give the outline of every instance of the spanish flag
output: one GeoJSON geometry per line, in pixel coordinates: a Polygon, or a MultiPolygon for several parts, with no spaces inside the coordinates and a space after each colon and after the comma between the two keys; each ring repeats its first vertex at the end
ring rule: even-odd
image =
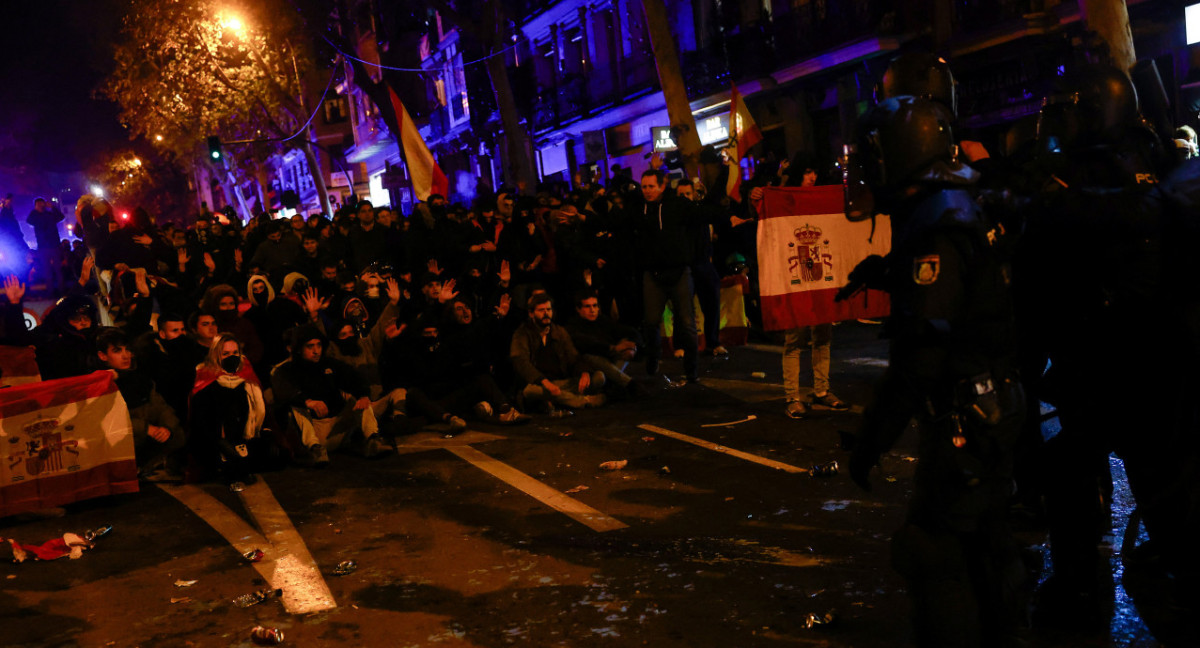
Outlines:
{"type": "Polygon", "coordinates": [[[401,132],[397,135],[409,172],[415,194],[419,200],[424,201],[433,193],[448,198],[449,180],[438,166],[432,154],[420,134],[414,122],[394,90],[389,88],[390,96],[401,132]]]}
{"type": "Polygon", "coordinates": [[[730,198],[736,201],[740,201],[740,194],[741,172],[740,162],[749,149],[764,139],[761,131],[756,124],[737,88],[733,84],[731,98],[731,110],[729,120],[729,144],[726,150],[729,162],[729,173],[726,189],[730,198]]]}

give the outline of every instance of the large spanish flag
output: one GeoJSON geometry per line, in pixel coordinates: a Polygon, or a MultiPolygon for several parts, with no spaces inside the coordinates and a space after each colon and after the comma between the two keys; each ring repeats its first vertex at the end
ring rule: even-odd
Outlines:
{"type": "Polygon", "coordinates": [[[138,491],[137,471],[129,411],[119,392],[112,371],[99,371],[88,375],[20,385],[0,390],[0,517],[61,505],[88,498],[138,491]]]}
{"type": "Polygon", "coordinates": [[[852,319],[884,317],[889,314],[890,304],[886,292],[865,289],[852,298],[841,302],[833,301],[838,289],[848,283],[848,275],[860,261],[872,254],[886,255],[890,248],[890,222],[885,216],[879,216],[873,230],[871,221],[851,222],[845,218],[842,184],[799,188],[764,188],[757,234],[759,279],[764,329],[779,330],[852,319]]]}
{"type": "Polygon", "coordinates": [[[424,201],[433,193],[448,198],[449,186],[448,179],[439,167],[408,112],[394,90],[389,87],[390,96],[400,129],[397,135],[409,172],[415,194],[419,200],[424,201]]]}

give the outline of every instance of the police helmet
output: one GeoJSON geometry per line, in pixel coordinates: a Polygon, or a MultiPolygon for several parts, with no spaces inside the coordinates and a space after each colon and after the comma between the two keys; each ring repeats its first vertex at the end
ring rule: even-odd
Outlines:
{"type": "Polygon", "coordinates": [[[952,116],[957,116],[957,99],[954,79],[947,62],[942,58],[929,53],[912,52],[899,55],[890,62],[876,91],[876,99],[880,102],[898,96],[914,96],[933,100],[941,103],[950,110],[952,116]]]}
{"type": "Polygon", "coordinates": [[[1128,74],[1110,65],[1089,63],[1070,69],[1063,77],[1055,93],[1045,98],[1039,123],[1039,140],[1045,142],[1057,139],[1062,147],[1070,148],[1114,142],[1124,130],[1138,123],[1139,115],[1137,92],[1128,74]]]}
{"type": "Polygon", "coordinates": [[[957,153],[950,122],[952,117],[947,107],[933,100],[911,96],[900,96],[887,99],[870,111],[862,124],[857,151],[866,175],[866,180],[873,188],[887,190],[899,189],[939,161],[949,163],[955,161],[957,153]]]}

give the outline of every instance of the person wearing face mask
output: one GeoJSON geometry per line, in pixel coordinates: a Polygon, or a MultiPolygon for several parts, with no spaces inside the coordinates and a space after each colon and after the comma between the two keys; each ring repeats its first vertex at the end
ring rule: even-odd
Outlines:
{"type": "Polygon", "coordinates": [[[139,368],[153,379],[159,392],[171,407],[181,415],[187,413],[187,400],[194,382],[197,354],[192,350],[197,346],[185,335],[185,317],[174,313],[164,313],[157,318],[157,330],[148,331],[137,338],[133,345],[134,356],[138,358],[139,368]]]}
{"type": "Polygon", "coordinates": [[[222,332],[215,340],[205,361],[197,370],[195,383],[192,390],[189,423],[189,446],[194,465],[200,472],[201,480],[214,472],[227,484],[253,482],[252,465],[264,451],[261,441],[266,415],[266,408],[260,383],[236,336],[222,332]]]}
{"type": "Polygon", "coordinates": [[[246,293],[250,306],[243,315],[253,325],[256,331],[264,333],[269,330],[269,317],[267,311],[268,306],[275,298],[275,291],[265,275],[255,274],[248,277],[246,293]]]}
{"type": "MultiPolygon", "coordinates": [[[[389,279],[386,284],[386,304],[380,316],[371,327],[367,329],[368,315],[365,305],[357,298],[351,298],[344,306],[340,317],[331,329],[327,329],[320,317],[313,322],[324,334],[332,329],[331,343],[327,351],[328,357],[345,363],[357,370],[367,383],[372,400],[378,399],[383,394],[379,366],[379,356],[386,338],[386,327],[395,323],[400,314],[399,303],[402,296],[397,280],[389,279]]],[[[306,310],[311,312],[320,310],[322,302],[315,292],[311,291],[305,301],[306,310]]],[[[401,395],[399,401],[405,400],[401,395]]]]}
{"type": "Polygon", "coordinates": [[[220,284],[207,289],[202,304],[202,311],[214,315],[219,332],[234,334],[242,342],[243,352],[257,369],[264,370],[268,367],[263,366],[264,354],[263,344],[254,323],[239,314],[239,301],[236,289],[226,284],[220,284]]]}

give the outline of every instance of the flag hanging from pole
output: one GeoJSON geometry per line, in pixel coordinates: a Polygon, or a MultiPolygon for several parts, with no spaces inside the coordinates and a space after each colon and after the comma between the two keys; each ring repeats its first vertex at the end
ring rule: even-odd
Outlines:
{"type": "Polygon", "coordinates": [[[890,302],[885,292],[867,289],[842,302],[835,302],[834,297],[838,290],[849,282],[848,275],[860,261],[873,254],[886,255],[890,248],[890,220],[883,216],[877,217],[877,223],[848,221],[844,216],[843,189],[842,184],[810,187],[764,188],[757,235],[762,318],[765,330],[780,330],[846,320],[883,317],[890,313],[890,302]]]}
{"type": "Polygon", "coordinates": [[[731,103],[731,108],[729,120],[729,144],[726,150],[729,161],[729,174],[726,188],[727,196],[736,201],[740,201],[741,168],[740,163],[745,154],[756,144],[763,140],[763,136],[749,111],[736,86],[732,84],[731,103]]]}
{"type": "Polygon", "coordinates": [[[400,129],[397,135],[409,172],[415,194],[419,200],[424,201],[432,194],[437,194],[447,198],[449,191],[449,181],[438,165],[405,107],[393,89],[389,88],[390,96],[400,129]]]}

